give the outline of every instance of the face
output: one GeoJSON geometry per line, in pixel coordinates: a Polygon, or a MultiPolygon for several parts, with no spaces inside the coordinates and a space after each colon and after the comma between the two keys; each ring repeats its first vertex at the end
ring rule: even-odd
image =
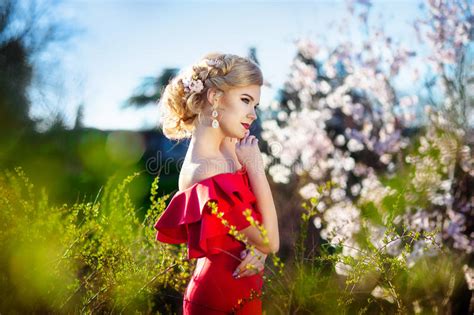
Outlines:
{"type": "Polygon", "coordinates": [[[244,137],[246,132],[257,118],[256,109],[260,101],[260,97],[261,87],[258,85],[250,85],[250,86],[235,88],[225,92],[219,99],[219,107],[218,111],[220,115],[219,123],[224,133],[227,137],[238,138],[240,139],[244,137]]]}

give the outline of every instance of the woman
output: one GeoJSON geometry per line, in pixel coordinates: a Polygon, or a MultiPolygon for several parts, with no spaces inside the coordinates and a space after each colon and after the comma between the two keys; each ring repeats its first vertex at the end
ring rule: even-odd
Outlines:
{"type": "Polygon", "coordinates": [[[198,258],[195,270],[185,292],[183,307],[183,314],[262,314],[261,295],[263,280],[263,265],[267,254],[277,252],[279,248],[278,220],[269,185],[265,175],[263,163],[257,140],[248,130],[257,117],[255,110],[259,102],[263,78],[260,68],[251,60],[234,55],[213,53],[205,56],[202,60],[177,76],[167,85],[161,99],[163,114],[163,129],[165,136],[171,139],[192,138],[179,176],[179,190],[173,197],[155,225],[157,231],[157,240],[168,243],[188,243],[188,258],[198,258]],[[246,245],[228,233],[232,225],[256,248],[255,254],[245,252],[246,245]],[[247,209],[251,209],[251,216],[266,229],[268,238],[266,242],[257,228],[251,225],[242,212],[247,209]],[[208,201],[216,202],[218,212],[223,212],[223,218],[218,218],[208,201]],[[227,220],[227,227],[222,221],[227,220]]]}

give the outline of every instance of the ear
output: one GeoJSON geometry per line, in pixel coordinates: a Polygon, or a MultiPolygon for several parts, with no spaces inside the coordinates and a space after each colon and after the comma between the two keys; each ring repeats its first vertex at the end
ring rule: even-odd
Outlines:
{"type": "Polygon", "coordinates": [[[209,88],[207,92],[207,99],[208,103],[212,106],[214,105],[214,100],[216,96],[217,90],[213,88],[209,88]]]}
{"type": "Polygon", "coordinates": [[[210,103],[212,107],[213,106],[215,101],[223,95],[223,92],[214,88],[209,88],[207,92],[207,98],[209,105],[210,103]]]}

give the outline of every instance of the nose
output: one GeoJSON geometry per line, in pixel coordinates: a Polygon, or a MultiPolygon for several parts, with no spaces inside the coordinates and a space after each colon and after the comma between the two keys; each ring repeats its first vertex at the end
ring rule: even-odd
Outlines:
{"type": "Polygon", "coordinates": [[[255,108],[253,106],[250,114],[249,117],[251,117],[252,121],[256,120],[257,117],[255,108]]]}

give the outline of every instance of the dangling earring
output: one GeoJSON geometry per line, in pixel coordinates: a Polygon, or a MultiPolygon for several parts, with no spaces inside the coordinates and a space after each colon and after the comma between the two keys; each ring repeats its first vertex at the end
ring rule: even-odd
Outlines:
{"type": "Polygon", "coordinates": [[[216,118],[218,115],[218,113],[216,109],[215,108],[212,112],[212,117],[215,119],[212,119],[212,127],[215,128],[219,128],[219,123],[216,118]]]}

